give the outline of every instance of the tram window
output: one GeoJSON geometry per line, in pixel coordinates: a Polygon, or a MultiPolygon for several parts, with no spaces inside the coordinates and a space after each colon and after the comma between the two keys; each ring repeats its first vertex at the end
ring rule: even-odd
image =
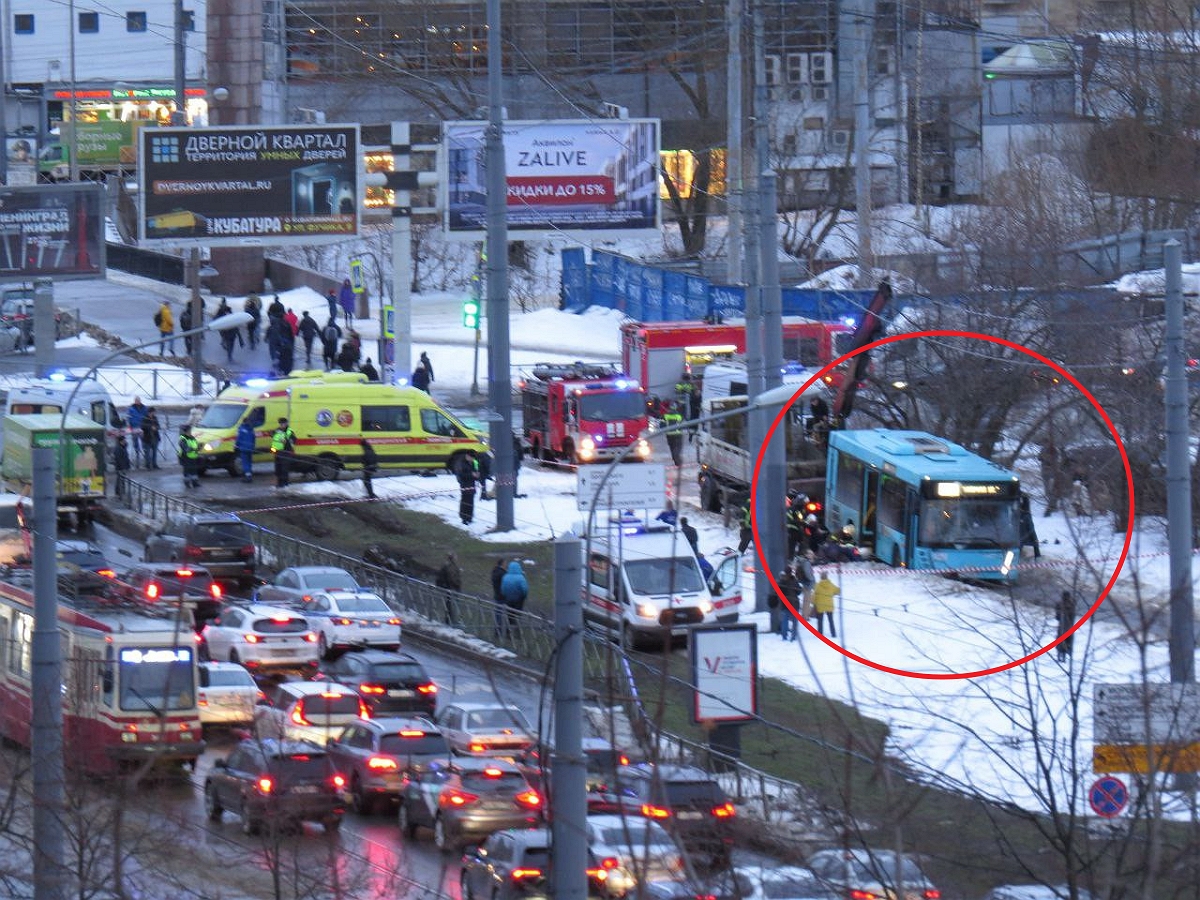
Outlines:
{"type": "Polygon", "coordinates": [[[111,704],[114,687],[114,675],[113,671],[114,661],[114,649],[109,645],[106,649],[105,658],[102,669],[101,676],[102,694],[105,702],[111,704]]]}
{"type": "Polygon", "coordinates": [[[0,672],[4,669],[9,654],[8,641],[9,643],[8,624],[7,619],[0,619],[0,672]]]}
{"type": "Polygon", "coordinates": [[[33,636],[33,620],[31,616],[24,614],[18,614],[15,619],[14,636],[14,651],[10,659],[10,670],[15,674],[24,678],[29,678],[31,674],[31,652],[33,636]]]}

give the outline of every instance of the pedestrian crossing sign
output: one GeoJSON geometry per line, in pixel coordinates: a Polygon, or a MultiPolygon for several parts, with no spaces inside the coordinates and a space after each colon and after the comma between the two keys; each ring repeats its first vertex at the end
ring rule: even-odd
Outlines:
{"type": "Polygon", "coordinates": [[[350,261],[350,278],[352,290],[357,296],[364,293],[365,288],[363,283],[362,260],[356,259],[350,261]]]}

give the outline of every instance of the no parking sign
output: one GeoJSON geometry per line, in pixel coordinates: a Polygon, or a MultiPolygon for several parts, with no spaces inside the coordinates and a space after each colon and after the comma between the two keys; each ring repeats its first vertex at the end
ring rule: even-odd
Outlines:
{"type": "Polygon", "coordinates": [[[1096,814],[1104,818],[1112,818],[1122,814],[1129,801],[1129,792],[1123,781],[1113,776],[1103,776],[1095,781],[1089,790],[1089,803],[1096,814]]]}

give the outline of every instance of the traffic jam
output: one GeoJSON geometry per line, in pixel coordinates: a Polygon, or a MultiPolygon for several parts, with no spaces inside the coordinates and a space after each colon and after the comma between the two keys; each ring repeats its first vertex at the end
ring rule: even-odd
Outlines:
{"type": "MultiPolygon", "coordinates": [[[[422,653],[409,649],[401,616],[381,591],[334,565],[293,565],[274,571],[264,564],[251,529],[234,514],[190,512],[157,522],[145,537],[141,561],[118,572],[86,541],[62,541],[59,562],[74,644],[103,656],[103,692],[91,703],[73,704],[66,735],[92,734],[93,750],[78,761],[93,772],[124,772],[148,759],[185,765],[202,794],[204,814],[214,827],[232,826],[248,837],[340,832],[345,816],[392,818],[398,840],[462,859],[455,888],[465,898],[548,896],[552,860],[548,793],[554,749],[536,708],[481,691],[475,696],[441,692],[422,653]],[[130,645],[112,655],[114,634],[130,645]]],[[[634,742],[621,747],[598,735],[586,738],[589,895],[597,897],[884,897],[897,863],[881,851],[819,867],[743,866],[735,849],[739,813],[717,776],[694,764],[654,764],[634,742]]],[[[578,467],[614,460],[648,461],[654,426],[698,417],[702,405],[745,402],[745,370],[728,359],[744,349],[744,329],[712,323],[627,327],[625,367],[582,363],[536,365],[521,383],[522,449],[532,461],[578,467]]],[[[265,384],[230,388],[216,398],[196,427],[203,466],[245,475],[233,438],[246,423],[255,431],[254,461],[270,458],[274,422],[295,423],[297,463],[322,478],[365,465],[358,443],[378,442],[382,467],[406,471],[455,467],[463,452],[486,453],[481,435],[418,391],[364,383],[359,378],[294,375],[265,384]],[[307,436],[304,404],[326,407],[332,399],[357,413],[342,422],[336,443],[307,436]]],[[[680,522],[671,517],[588,541],[585,616],[630,652],[686,639],[691,625],[737,621],[743,556],[731,550],[708,559],[679,541],[680,522]]],[[[711,512],[745,503],[748,448],[743,434],[710,431],[698,439],[700,503],[711,512]]],[[[870,331],[809,323],[784,332],[796,356],[817,367],[870,338],[870,331]]],[[[0,596],[0,625],[18,634],[33,605],[31,590],[16,573],[0,596]]],[[[904,883],[920,883],[923,900],[941,895],[910,858],[904,883]]],[[[27,708],[29,702],[6,672],[0,690],[27,708]]],[[[802,494],[805,515],[822,511],[815,492],[802,494]]],[[[806,429],[832,414],[812,402],[806,429]]],[[[28,746],[29,733],[4,725],[5,737],[28,746]]],[[[853,382],[839,372],[821,388],[853,382]]]]}

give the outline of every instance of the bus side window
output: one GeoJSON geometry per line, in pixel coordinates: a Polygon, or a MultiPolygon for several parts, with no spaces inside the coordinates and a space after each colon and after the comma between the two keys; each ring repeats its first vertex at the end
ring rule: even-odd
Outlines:
{"type": "Polygon", "coordinates": [[[111,705],[113,701],[114,681],[114,647],[108,646],[105,651],[105,659],[101,671],[101,688],[102,698],[105,703],[111,705]]]}

